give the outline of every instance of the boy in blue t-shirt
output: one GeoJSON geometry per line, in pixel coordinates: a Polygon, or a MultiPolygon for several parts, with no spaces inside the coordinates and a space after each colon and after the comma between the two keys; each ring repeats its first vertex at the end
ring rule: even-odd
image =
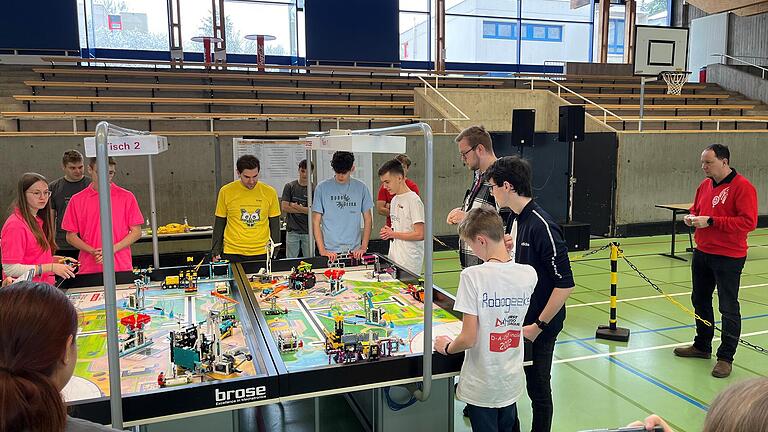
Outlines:
{"type": "Polygon", "coordinates": [[[335,173],[333,178],[322,181],[317,185],[312,205],[312,215],[313,231],[320,254],[327,257],[331,261],[335,261],[338,254],[349,252],[357,259],[361,258],[367,249],[372,227],[372,211],[373,203],[371,193],[364,183],[350,176],[354,171],[354,156],[351,152],[338,151],[333,154],[331,165],[335,173]],[[360,229],[361,215],[364,225],[362,235],[360,229]]]}

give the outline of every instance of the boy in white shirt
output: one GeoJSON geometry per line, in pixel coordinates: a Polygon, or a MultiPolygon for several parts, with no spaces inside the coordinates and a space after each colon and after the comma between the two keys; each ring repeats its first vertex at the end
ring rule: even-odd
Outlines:
{"type": "Polygon", "coordinates": [[[434,350],[445,355],[466,351],[456,394],[457,398],[468,404],[468,413],[473,431],[519,431],[516,403],[525,389],[523,366],[523,341],[522,326],[537,279],[536,271],[531,266],[515,263],[510,257],[504,242],[504,227],[500,216],[493,209],[477,208],[469,212],[458,228],[459,236],[484,263],[462,270],[454,310],[464,313],[461,333],[453,340],[446,336],[437,337],[434,350]]]}
{"type": "Polygon", "coordinates": [[[390,212],[391,226],[384,225],[380,231],[380,237],[384,240],[391,240],[388,256],[393,261],[416,275],[420,275],[424,256],[424,206],[418,195],[407,186],[404,169],[400,161],[393,159],[382,165],[378,172],[383,187],[391,194],[395,195],[390,204],[390,212]]]}

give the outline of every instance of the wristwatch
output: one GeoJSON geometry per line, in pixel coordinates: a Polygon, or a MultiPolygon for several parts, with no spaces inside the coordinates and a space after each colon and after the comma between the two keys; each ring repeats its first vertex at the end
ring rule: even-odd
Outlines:
{"type": "Polygon", "coordinates": [[[539,319],[537,319],[536,318],[535,323],[539,328],[541,330],[545,330],[549,324],[548,322],[545,322],[539,319]]]}
{"type": "Polygon", "coordinates": [[[713,220],[713,219],[710,215],[707,220],[707,224],[708,226],[712,226],[714,221],[713,220]]]}

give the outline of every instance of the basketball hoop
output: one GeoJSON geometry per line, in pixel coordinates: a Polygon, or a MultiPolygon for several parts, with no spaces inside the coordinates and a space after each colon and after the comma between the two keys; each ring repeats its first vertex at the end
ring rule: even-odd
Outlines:
{"type": "Polygon", "coordinates": [[[683,87],[685,83],[686,83],[691,72],[687,71],[664,71],[659,74],[662,79],[667,83],[668,87],[667,94],[676,95],[680,95],[683,87]]]}

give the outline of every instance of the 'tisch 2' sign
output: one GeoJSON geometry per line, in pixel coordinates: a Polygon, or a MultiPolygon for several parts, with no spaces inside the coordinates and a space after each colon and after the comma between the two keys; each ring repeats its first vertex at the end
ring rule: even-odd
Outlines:
{"type": "MultiPolygon", "coordinates": [[[[167,138],[163,136],[151,135],[137,135],[135,136],[108,136],[107,148],[109,156],[128,156],[151,155],[162,153],[168,149],[167,138]]],[[[95,137],[88,137],[84,139],[85,152],[87,157],[96,157],[95,137]]]]}

